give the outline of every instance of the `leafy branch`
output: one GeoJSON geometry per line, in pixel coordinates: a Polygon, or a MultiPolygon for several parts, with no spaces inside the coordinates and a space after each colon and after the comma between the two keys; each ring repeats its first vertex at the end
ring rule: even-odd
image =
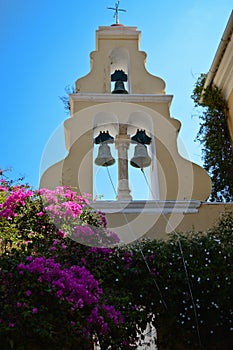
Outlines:
{"type": "Polygon", "coordinates": [[[227,123],[228,113],[227,103],[223,97],[221,89],[214,85],[213,84],[205,88],[206,74],[201,74],[198,79],[195,85],[192,96],[196,107],[200,107],[202,108],[199,115],[201,121],[201,125],[197,135],[197,139],[203,146],[202,150],[204,163],[204,167],[208,172],[212,180],[212,192],[210,197],[210,201],[220,201],[224,202],[233,201],[233,153],[231,140],[227,123]]]}
{"type": "Polygon", "coordinates": [[[75,87],[73,86],[67,85],[64,90],[65,90],[65,95],[61,96],[59,96],[60,100],[63,102],[64,106],[64,107],[66,114],[69,114],[70,112],[70,100],[69,95],[71,94],[75,94],[77,92],[75,87]]]}

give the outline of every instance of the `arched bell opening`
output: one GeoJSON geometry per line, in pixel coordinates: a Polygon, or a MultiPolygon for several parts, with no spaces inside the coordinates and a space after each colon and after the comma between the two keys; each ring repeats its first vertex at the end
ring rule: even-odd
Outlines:
{"type": "Polygon", "coordinates": [[[130,93],[130,74],[129,53],[127,49],[123,48],[115,48],[110,52],[109,56],[110,60],[110,69],[111,93],[116,94],[126,94],[130,93]]]}
{"type": "Polygon", "coordinates": [[[118,121],[116,116],[112,113],[100,112],[95,115],[93,123],[93,198],[96,198],[98,200],[116,200],[117,167],[117,155],[116,150],[114,144],[115,138],[118,133],[118,121]]]}
{"type": "Polygon", "coordinates": [[[143,111],[132,112],[128,120],[128,132],[131,136],[131,145],[129,153],[129,160],[130,164],[129,171],[129,176],[132,194],[133,199],[142,200],[157,200],[160,198],[159,191],[158,172],[157,168],[156,147],[154,134],[153,132],[154,128],[153,121],[150,115],[143,111]]]}
{"type": "Polygon", "coordinates": [[[94,174],[93,178],[94,198],[106,200],[117,200],[122,201],[159,199],[159,192],[155,140],[153,133],[154,128],[152,119],[150,115],[143,111],[138,111],[130,114],[128,120],[124,123],[118,123],[118,117],[112,113],[100,112],[95,116],[93,126],[93,164],[94,174]]]}

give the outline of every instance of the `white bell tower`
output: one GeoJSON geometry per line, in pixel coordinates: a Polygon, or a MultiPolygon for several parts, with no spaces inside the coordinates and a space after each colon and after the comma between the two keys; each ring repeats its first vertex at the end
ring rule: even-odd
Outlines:
{"type": "MultiPolygon", "coordinates": [[[[183,222],[184,213],[197,213],[200,202],[207,199],[211,191],[211,181],[206,171],[199,166],[184,158],[178,153],[177,139],[181,124],[178,120],[171,117],[170,108],[173,96],[165,93],[165,82],[160,78],[149,73],[146,68],[146,53],[140,50],[140,39],[141,33],[137,28],[120,24],[117,16],[116,23],[110,26],[101,26],[96,32],[96,50],[90,53],[91,68],[89,73],[76,81],[76,93],[70,95],[71,114],[64,124],[67,155],[64,159],[48,168],[41,177],[41,187],[53,188],[58,185],[64,185],[76,188],[81,192],[91,193],[94,201],[95,196],[103,195],[102,199],[94,202],[95,207],[101,209],[108,214],[108,220],[113,230],[124,236],[127,229],[126,218],[130,221],[134,232],[134,237],[127,236],[126,240],[131,241],[144,234],[150,234],[161,219],[161,232],[168,232],[183,222]],[[161,212],[165,215],[171,215],[169,224],[160,218],[161,212]],[[112,195],[108,197],[108,186],[112,187],[112,195]],[[134,194],[140,189],[140,197],[134,194]],[[101,182],[101,189],[98,188],[98,181],[101,182]],[[103,174],[103,168],[105,172],[105,178],[103,174]]],[[[193,224],[185,223],[184,225],[191,228],[193,224]]]]}

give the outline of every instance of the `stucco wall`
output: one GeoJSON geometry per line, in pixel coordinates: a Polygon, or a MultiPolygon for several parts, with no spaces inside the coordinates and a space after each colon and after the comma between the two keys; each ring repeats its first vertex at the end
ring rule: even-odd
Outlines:
{"type": "Polygon", "coordinates": [[[177,232],[206,231],[215,224],[224,213],[229,212],[233,212],[233,203],[227,204],[202,202],[196,213],[178,213],[174,211],[170,213],[166,213],[166,210],[157,214],[156,211],[149,213],[145,211],[142,206],[142,211],[137,213],[119,212],[107,214],[108,227],[117,233],[118,233],[123,242],[128,243],[142,237],[148,237],[152,239],[167,239],[169,234],[174,231],[177,232]]]}

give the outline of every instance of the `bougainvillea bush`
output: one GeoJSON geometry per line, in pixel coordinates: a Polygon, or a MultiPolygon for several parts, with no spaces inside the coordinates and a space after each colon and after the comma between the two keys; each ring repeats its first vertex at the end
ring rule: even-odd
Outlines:
{"type": "Polygon", "coordinates": [[[81,240],[86,239],[89,245],[91,238],[95,237],[95,243],[102,244],[113,244],[117,241],[117,237],[106,230],[106,221],[103,213],[96,213],[89,208],[87,198],[81,196],[67,188],[58,188],[53,191],[44,190],[34,191],[22,185],[13,185],[2,178],[0,190],[0,228],[1,232],[0,247],[1,251],[0,288],[0,339],[1,349],[31,349],[36,346],[43,349],[91,349],[94,338],[103,336],[110,332],[110,327],[117,326],[122,323],[122,314],[109,304],[98,281],[82,262],[82,258],[73,251],[71,260],[69,248],[81,244],[69,238],[81,239],[77,234],[79,226],[83,235],[81,240]],[[98,228],[98,243],[94,233],[98,228]]]}
{"type": "Polygon", "coordinates": [[[119,242],[117,236],[108,230],[105,215],[92,209],[88,201],[88,196],[80,196],[76,191],[63,187],[59,187],[52,191],[47,189],[33,190],[25,185],[16,185],[2,177],[0,187],[0,348],[6,350],[91,350],[97,340],[103,350],[119,350],[136,349],[140,344],[144,349],[154,337],[159,349],[180,349],[231,350],[233,341],[232,310],[233,301],[232,278],[232,247],[233,217],[231,213],[225,215],[215,227],[204,233],[172,234],[167,241],[149,240],[142,240],[128,246],[118,246],[119,242]],[[156,341],[155,327],[158,335],[156,341]],[[149,329],[148,337],[144,337],[149,329]]]}

